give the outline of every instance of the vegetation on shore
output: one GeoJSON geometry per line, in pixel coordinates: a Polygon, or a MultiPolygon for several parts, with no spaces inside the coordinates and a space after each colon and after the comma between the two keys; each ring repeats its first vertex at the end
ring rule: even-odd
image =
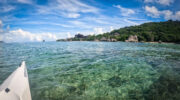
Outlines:
{"type": "Polygon", "coordinates": [[[141,24],[142,25],[132,26],[126,27],[114,30],[113,31],[102,34],[94,35],[83,36],[82,34],[76,34],[74,38],[62,39],[56,40],[59,41],[114,41],[123,41],[127,40],[130,36],[137,36],[139,42],[160,42],[158,41],[167,42],[174,42],[179,43],[180,41],[180,21],[176,21],[168,20],[169,21],[161,22],[152,22],[141,24]]]}

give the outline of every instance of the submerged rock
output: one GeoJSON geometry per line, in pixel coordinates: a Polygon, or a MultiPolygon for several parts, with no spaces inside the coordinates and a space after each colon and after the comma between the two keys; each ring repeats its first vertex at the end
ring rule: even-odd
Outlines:
{"type": "Polygon", "coordinates": [[[164,73],[166,74],[162,74],[157,81],[155,81],[145,93],[145,99],[148,100],[180,100],[180,76],[178,75],[168,75],[168,73],[164,73]]]}
{"type": "Polygon", "coordinates": [[[120,87],[122,84],[123,83],[125,82],[118,76],[114,76],[108,80],[109,87],[110,86],[114,88],[115,87],[120,87]]]}

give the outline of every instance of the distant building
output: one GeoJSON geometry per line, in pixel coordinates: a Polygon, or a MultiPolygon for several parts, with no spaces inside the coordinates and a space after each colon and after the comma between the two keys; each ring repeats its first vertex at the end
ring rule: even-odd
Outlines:
{"type": "Polygon", "coordinates": [[[119,36],[119,33],[116,32],[114,35],[115,36],[119,36]]]}

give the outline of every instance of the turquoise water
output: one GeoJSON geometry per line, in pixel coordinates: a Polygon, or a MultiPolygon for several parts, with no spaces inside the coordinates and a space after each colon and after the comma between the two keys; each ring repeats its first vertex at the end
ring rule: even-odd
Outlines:
{"type": "Polygon", "coordinates": [[[15,70],[22,60],[25,60],[27,65],[32,96],[33,100],[180,100],[180,45],[176,44],[162,44],[140,43],[111,42],[110,42],[48,42],[44,43],[11,43],[7,44],[3,43],[0,44],[0,84],[7,78],[9,74],[15,70]]]}

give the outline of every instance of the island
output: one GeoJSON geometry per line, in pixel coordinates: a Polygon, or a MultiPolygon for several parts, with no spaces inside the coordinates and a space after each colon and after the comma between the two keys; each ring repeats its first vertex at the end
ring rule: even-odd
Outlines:
{"type": "Polygon", "coordinates": [[[77,34],[72,38],[63,39],[59,39],[56,41],[98,41],[115,42],[119,41],[132,42],[159,42],[159,43],[163,42],[167,42],[180,43],[180,21],[167,20],[169,21],[161,22],[150,22],[139,25],[131,26],[118,29],[114,30],[110,32],[105,33],[96,35],[89,35],[85,36],[82,34],[77,34]]]}

